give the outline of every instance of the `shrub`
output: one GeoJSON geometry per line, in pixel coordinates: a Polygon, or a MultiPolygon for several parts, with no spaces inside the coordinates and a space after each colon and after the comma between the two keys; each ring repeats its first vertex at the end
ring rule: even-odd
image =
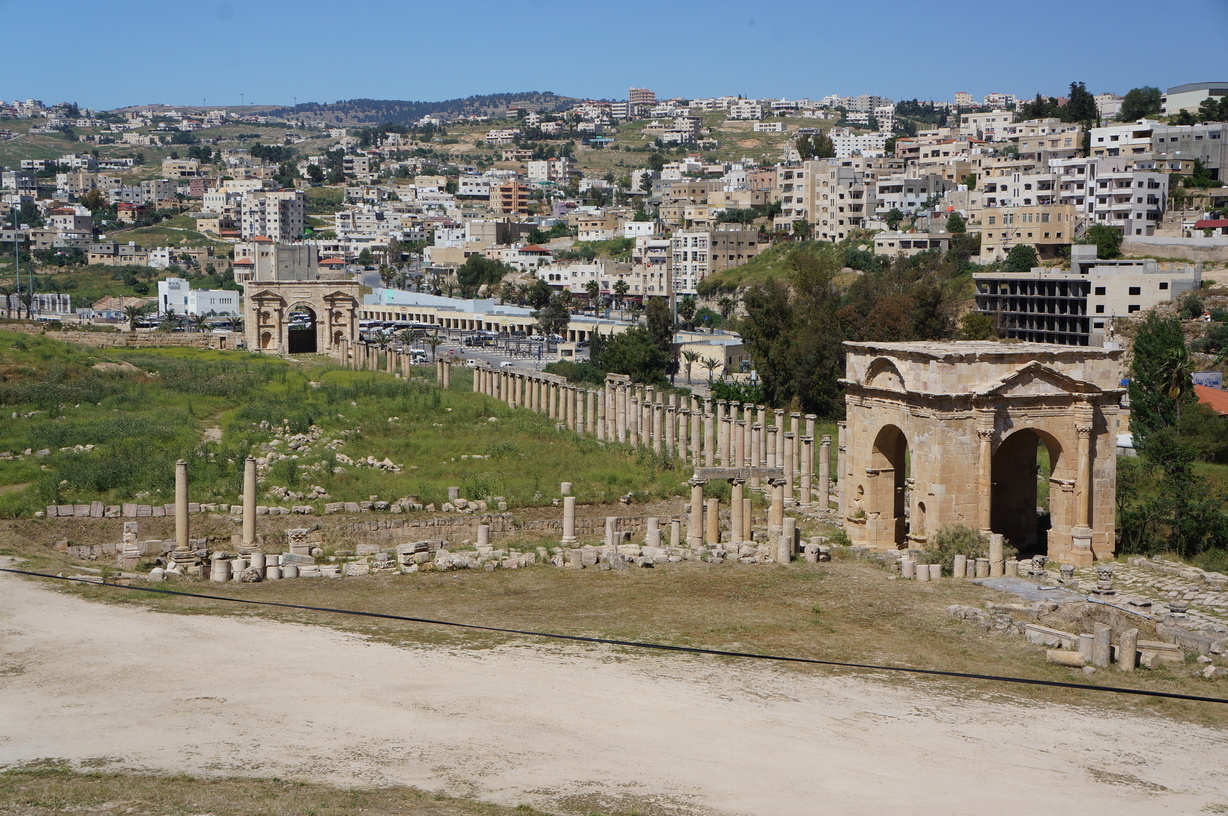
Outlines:
{"type": "Polygon", "coordinates": [[[954,556],[963,555],[972,558],[988,557],[988,540],[979,530],[963,526],[942,527],[927,540],[923,553],[918,560],[922,563],[941,564],[945,575],[953,575],[954,556]]]}

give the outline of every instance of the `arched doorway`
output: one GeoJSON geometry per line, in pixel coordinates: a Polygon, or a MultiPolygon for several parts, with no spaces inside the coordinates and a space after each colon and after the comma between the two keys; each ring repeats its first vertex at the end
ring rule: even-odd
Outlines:
{"type": "Polygon", "coordinates": [[[292,354],[299,353],[316,353],[318,349],[317,332],[317,321],[315,312],[310,307],[303,305],[298,305],[289,312],[287,323],[288,352],[292,354]]]}
{"type": "Polygon", "coordinates": [[[273,341],[273,336],[271,332],[266,331],[261,333],[260,338],[260,348],[263,350],[267,350],[271,348],[273,341]]]}
{"type": "Polygon", "coordinates": [[[991,530],[1005,536],[1008,544],[1016,548],[1022,556],[1046,554],[1048,544],[1048,533],[1055,517],[1064,515],[1070,500],[1065,498],[1063,489],[1070,480],[1060,478],[1065,466],[1061,444],[1053,435],[1031,428],[1026,428],[1009,435],[998,447],[992,459],[991,530]]]}
{"type": "Polygon", "coordinates": [[[871,540],[894,543],[896,547],[905,547],[908,533],[906,514],[907,503],[906,484],[908,473],[908,446],[906,437],[901,429],[893,425],[888,425],[881,428],[874,441],[866,498],[867,533],[871,536],[871,540]]]}

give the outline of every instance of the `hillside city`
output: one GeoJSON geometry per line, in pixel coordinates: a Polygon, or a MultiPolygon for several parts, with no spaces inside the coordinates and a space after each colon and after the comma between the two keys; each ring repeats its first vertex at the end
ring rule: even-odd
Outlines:
{"type": "Polygon", "coordinates": [[[1228,812],[1222,763],[1228,672],[1228,82],[1093,89],[1076,80],[1050,94],[935,92],[942,99],[669,97],[635,86],[617,101],[530,91],[426,102],[371,98],[273,105],[141,104],[99,111],[68,102],[0,101],[0,620],[0,813],[206,813],[661,814],[852,812],[1025,813],[1057,807],[1116,813],[1228,812]]]}
{"type": "MultiPolygon", "coordinates": [[[[1211,261],[1226,258],[1228,197],[1219,181],[1226,155],[1224,86],[1211,83],[1093,95],[1076,82],[1065,97],[1025,99],[995,92],[978,101],[961,92],[948,102],[895,101],[872,95],[791,100],[728,98],[658,100],[650,89],[630,89],[626,101],[543,100],[481,113],[428,113],[406,125],[334,126],[318,105],[275,111],[149,106],[101,112],[31,100],[0,105],[4,201],[10,212],[0,239],[10,259],[16,244],[30,260],[25,277],[5,281],[6,312],[20,311],[32,278],[39,317],[117,320],[147,297],[150,315],[238,315],[239,299],[225,293],[267,273],[261,264],[294,264],[299,273],[376,270],[369,282],[390,290],[491,297],[523,304],[538,281],[577,307],[643,305],[645,298],[668,297],[686,323],[717,324],[729,317],[740,268],[785,241],[818,240],[847,247],[852,271],[899,256],[956,251],[973,269],[976,310],[992,316],[1002,336],[1078,345],[1102,345],[1114,318],[1150,308],[1200,286],[1195,267],[1159,268],[1146,260],[1074,267],[1066,276],[1071,244],[1096,243],[1101,261],[1123,254],[1211,261]],[[1087,308],[1047,314],[1038,281],[1083,291],[1087,308]],[[480,268],[480,290],[460,282],[474,277],[473,256],[495,263],[480,268]],[[70,275],[77,268],[96,272],[89,286],[70,275]],[[109,268],[125,271],[111,282],[96,273],[109,268]]],[[[412,300],[393,293],[372,300],[368,316],[394,319],[412,300]]]]}

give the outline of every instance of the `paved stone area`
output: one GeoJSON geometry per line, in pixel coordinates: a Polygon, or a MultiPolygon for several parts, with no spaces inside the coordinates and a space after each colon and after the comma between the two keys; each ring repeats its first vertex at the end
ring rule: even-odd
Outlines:
{"type": "Polygon", "coordinates": [[[1081,601],[1086,598],[1084,594],[1074,592],[1066,588],[1040,589],[1041,586],[1051,587],[1056,585],[1052,582],[1040,583],[1017,577],[1002,577],[975,579],[971,582],[1015,595],[1029,602],[1042,602],[1047,601],[1054,602],[1081,601]]]}
{"type": "MultiPolygon", "coordinates": [[[[1218,625],[1228,625],[1228,591],[1214,589],[1200,576],[1191,578],[1165,573],[1143,565],[1117,562],[1114,566],[1114,585],[1117,595],[1104,599],[1121,606],[1130,606],[1131,600],[1140,599],[1151,602],[1150,610],[1140,609],[1161,620],[1170,613],[1170,601],[1184,601],[1188,606],[1188,627],[1197,629],[1218,625]]],[[[1080,568],[1074,573],[1082,587],[1088,590],[1096,586],[1097,576],[1095,568],[1080,568]]]]}

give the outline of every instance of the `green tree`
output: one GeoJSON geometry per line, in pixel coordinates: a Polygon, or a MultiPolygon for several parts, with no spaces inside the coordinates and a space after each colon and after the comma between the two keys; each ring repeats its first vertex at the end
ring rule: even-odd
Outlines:
{"type": "Polygon", "coordinates": [[[1069,89],[1069,97],[1066,105],[1061,109],[1059,114],[1062,121],[1076,123],[1089,124],[1098,120],[1098,109],[1094,97],[1086,88],[1084,82],[1071,82],[1069,89]]]}
{"type": "Polygon", "coordinates": [[[960,319],[959,326],[958,339],[964,341],[980,341],[997,339],[994,323],[994,318],[989,314],[974,311],[965,313],[960,319]]]}
{"type": "Polygon", "coordinates": [[[1108,224],[1094,224],[1088,229],[1079,243],[1084,244],[1094,244],[1097,248],[1097,258],[1104,260],[1116,258],[1120,255],[1120,247],[1123,239],[1120,231],[1108,224]]]}
{"type": "Polygon", "coordinates": [[[904,219],[906,215],[895,206],[884,215],[884,220],[889,230],[896,230],[904,219]]]}
{"type": "Polygon", "coordinates": [[[1152,310],[1138,325],[1132,348],[1129,389],[1131,412],[1131,425],[1137,449],[1146,451],[1149,437],[1161,429],[1176,427],[1180,419],[1181,406],[1194,402],[1195,398],[1191,382],[1192,361],[1187,350],[1180,320],[1175,317],[1163,317],[1152,310]]]}
{"type": "Polygon", "coordinates": [[[538,278],[530,285],[526,295],[526,301],[528,305],[535,309],[544,309],[549,303],[554,293],[550,286],[542,279],[538,278]]]}
{"type": "Polygon", "coordinates": [[[432,352],[432,362],[437,361],[437,347],[444,343],[444,338],[437,334],[433,334],[424,338],[424,343],[429,346],[432,352]]]}
{"type": "Polygon", "coordinates": [[[692,350],[685,350],[681,352],[681,358],[685,366],[687,384],[691,385],[691,374],[693,365],[701,359],[700,353],[692,350]]]}
{"type": "Polygon", "coordinates": [[[618,300],[620,309],[623,308],[625,298],[629,291],[629,285],[623,278],[619,278],[613,285],[612,289],[618,300]]]}
{"type": "Polygon", "coordinates": [[[958,212],[952,212],[948,217],[946,223],[946,231],[951,234],[962,234],[966,233],[966,222],[962,215],[958,212]]]}
{"type": "Polygon", "coordinates": [[[571,318],[571,314],[563,293],[556,293],[550,297],[546,305],[535,311],[532,314],[541,333],[548,335],[555,334],[563,337],[571,318]]]}
{"type": "MultiPolygon", "coordinates": [[[[655,342],[647,327],[634,326],[604,342],[597,365],[613,373],[629,376],[638,383],[659,383],[664,381],[672,358],[655,342]]],[[[591,348],[590,353],[597,352],[591,348]]]]}
{"type": "Polygon", "coordinates": [[[492,286],[499,283],[507,270],[502,262],[488,258],[479,254],[469,255],[463,265],[457,269],[456,275],[461,291],[462,297],[471,298],[476,296],[482,285],[492,286]]]}
{"type": "Polygon", "coordinates": [[[687,295],[677,300],[676,308],[679,320],[685,325],[692,326],[696,314],[697,306],[695,297],[691,295],[687,295]]]}
{"type": "Polygon", "coordinates": [[[701,365],[707,370],[708,374],[707,380],[709,385],[711,386],[713,379],[713,372],[722,366],[722,364],[720,360],[716,358],[705,358],[701,361],[701,365]]]}
{"type": "Polygon", "coordinates": [[[1119,121],[1130,122],[1157,115],[1161,112],[1162,106],[1161,92],[1157,87],[1149,86],[1143,86],[1129,90],[1122,100],[1117,118],[1119,121]]]}
{"type": "Polygon", "coordinates": [[[149,309],[149,305],[147,304],[131,305],[125,306],[123,309],[125,317],[129,324],[129,331],[135,331],[138,319],[146,314],[149,309]]]}
{"type": "Polygon", "coordinates": [[[1014,273],[1027,272],[1037,265],[1039,260],[1035,248],[1029,244],[1018,244],[1011,247],[1004,261],[1004,271],[1014,273]]]}

